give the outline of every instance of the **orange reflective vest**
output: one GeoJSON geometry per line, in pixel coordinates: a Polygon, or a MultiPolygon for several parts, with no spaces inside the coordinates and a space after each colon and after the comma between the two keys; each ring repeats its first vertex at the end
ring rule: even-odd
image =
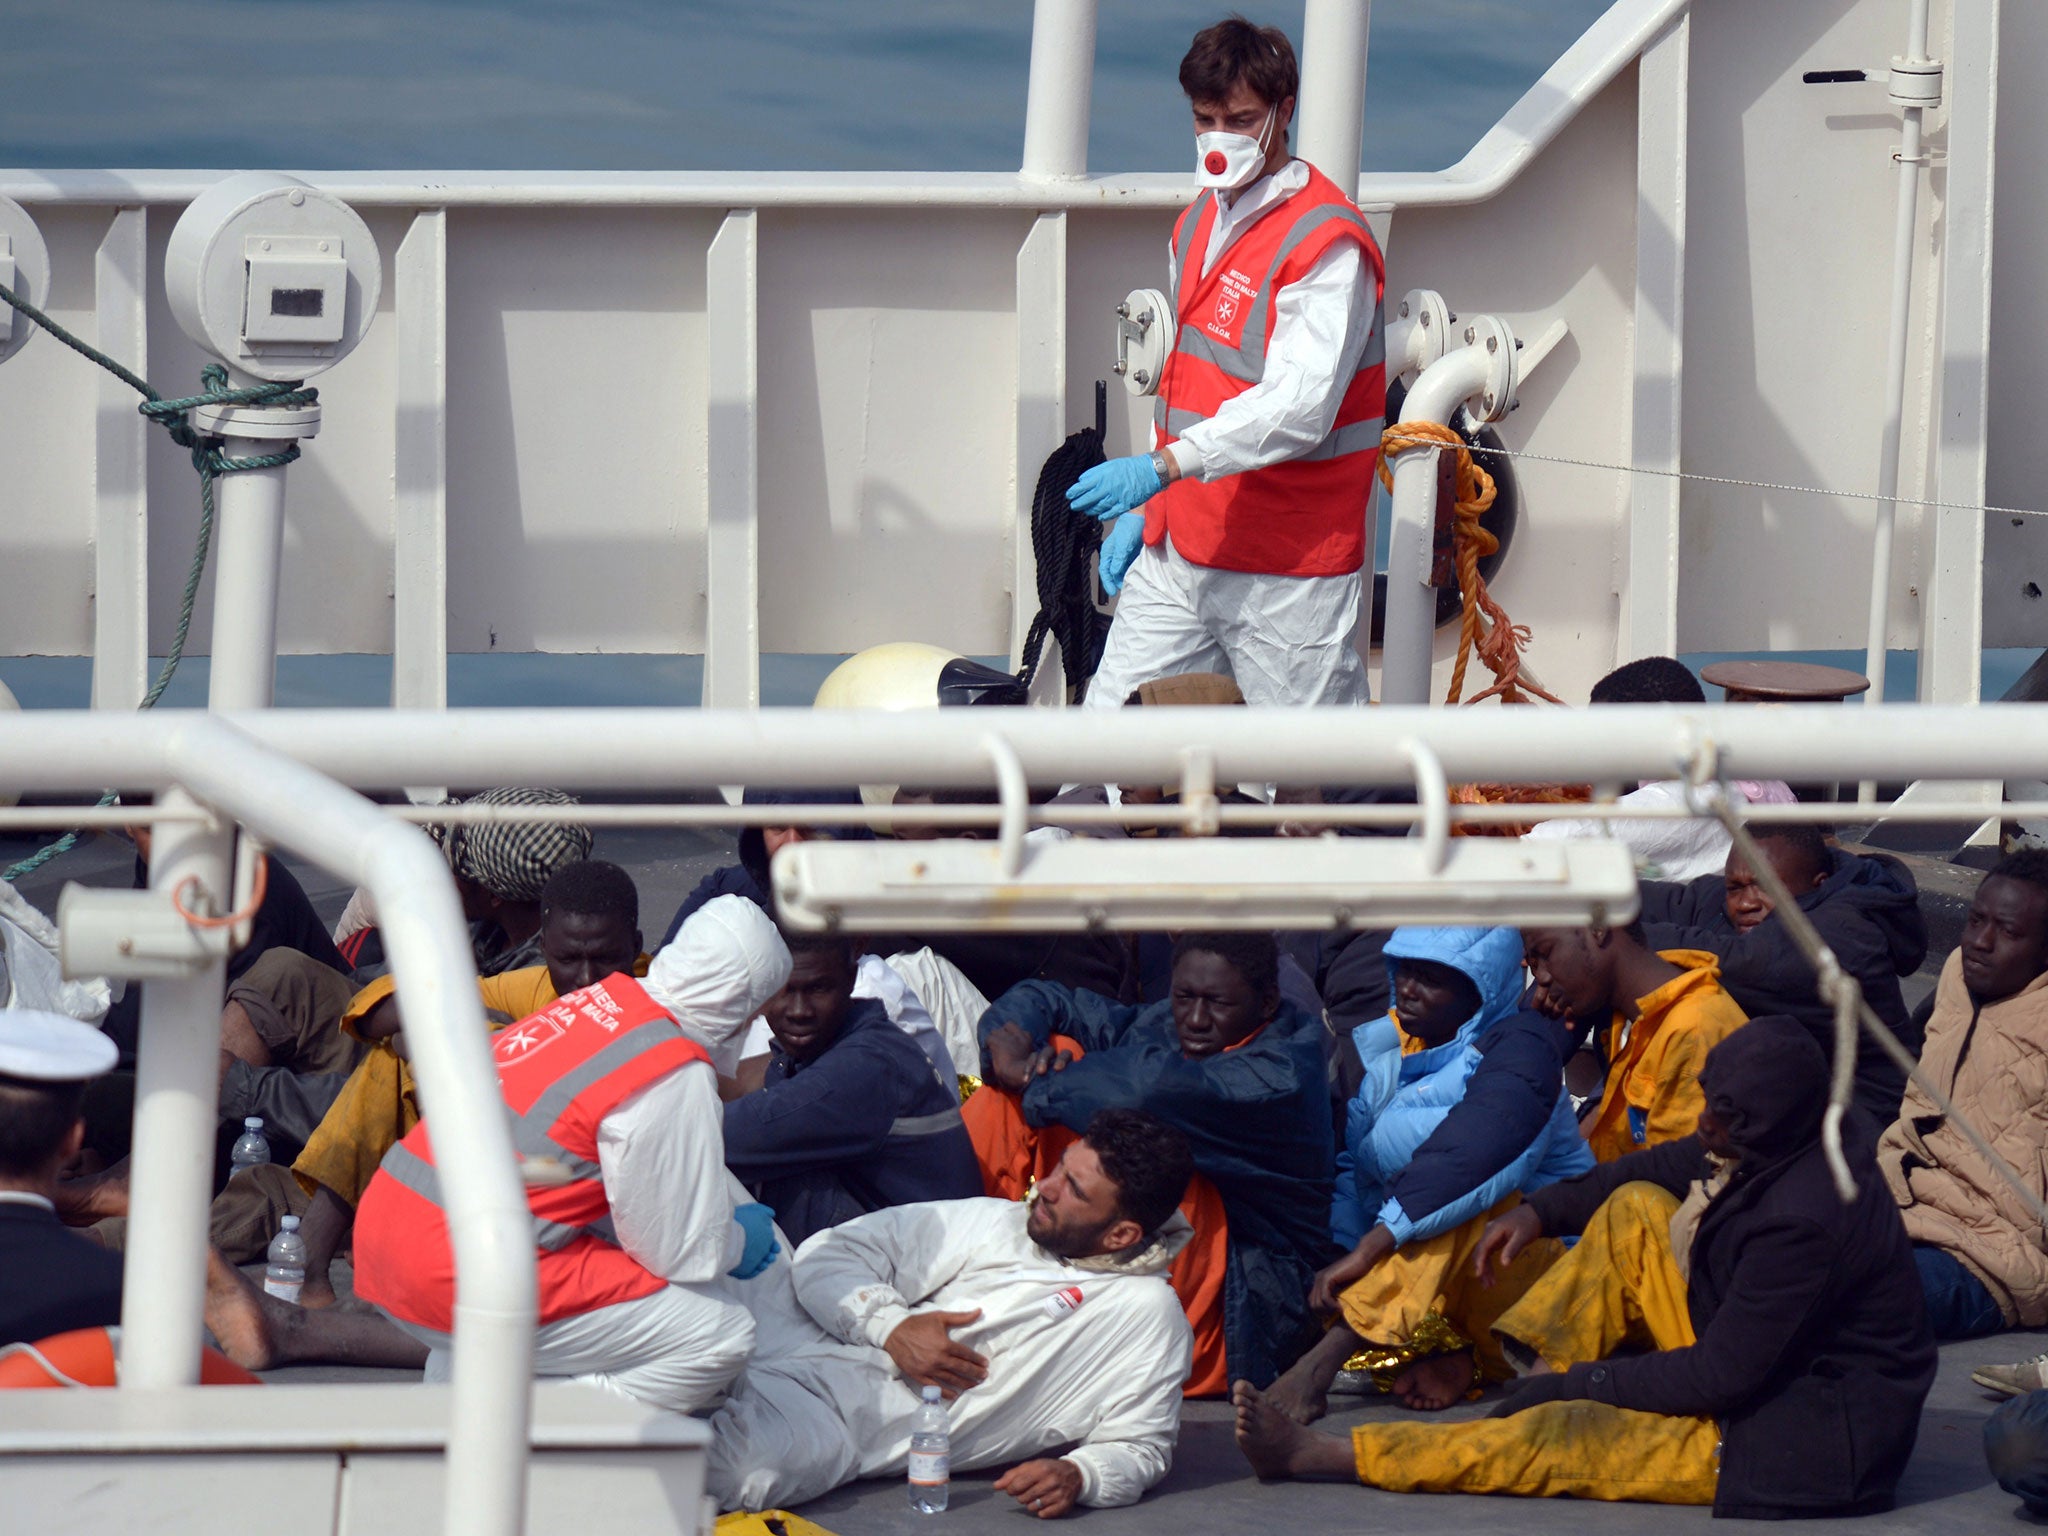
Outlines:
{"type": "Polygon", "coordinates": [[[1175,226],[1177,335],[1155,402],[1155,424],[1162,447],[1262,380],[1277,296],[1341,240],[1360,246],[1373,313],[1370,336],[1357,372],[1345,388],[1330,434],[1306,455],[1208,483],[1191,478],[1178,479],[1145,504],[1145,542],[1154,545],[1171,533],[1175,550],[1194,564],[1239,571],[1302,576],[1350,574],[1363,568],[1365,528],[1384,417],[1383,259],[1362,214],[1336,185],[1311,166],[1308,184],[1262,213],[1226,247],[1206,274],[1201,270],[1218,209],[1214,191],[1203,191],[1175,226]]]}
{"type": "MultiPolygon", "coordinates": [[[[564,1177],[527,1187],[537,1253],[540,1322],[547,1323],[655,1293],[666,1283],[620,1248],[610,1229],[609,1208],[598,1159],[598,1129],[604,1117],[631,1096],[682,1067],[709,1059],[638,982],[618,974],[567,996],[494,1036],[493,1053],[501,1091],[512,1115],[515,1146],[523,1158],[557,1163],[564,1177]]],[[[444,1333],[454,1330],[455,1264],[425,1120],[388,1152],[358,1206],[354,1239],[356,1292],[402,1321],[444,1333]]]]}

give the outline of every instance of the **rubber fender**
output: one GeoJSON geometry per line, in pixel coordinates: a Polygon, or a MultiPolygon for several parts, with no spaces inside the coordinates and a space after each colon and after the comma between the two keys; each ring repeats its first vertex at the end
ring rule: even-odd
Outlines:
{"type": "MultiPolygon", "coordinates": [[[[118,1383],[118,1330],[101,1327],[68,1331],[30,1343],[16,1343],[0,1348],[0,1389],[23,1389],[115,1387],[118,1383]]],[[[202,1385],[260,1385],[259,1378],[211,1348],[202,1349],[200,1379],[202,1385]]]]}

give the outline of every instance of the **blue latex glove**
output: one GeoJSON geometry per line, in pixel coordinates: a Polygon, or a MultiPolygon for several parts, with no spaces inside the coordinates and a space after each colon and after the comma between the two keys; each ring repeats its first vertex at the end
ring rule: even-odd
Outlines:
{"type": "Polygon", "coordinates": [[[1129,512],[1120,517],[1105,533],[1099,550],[1098,570],[1104,592],[1112,597],[1119,592],[1129,568],[1143,548],[1144,515],[1140,513],[1129,512]]]}
{"type": "Polygon", "coordinates": [[[1065,493],[1074,510],[1107,522],[1138,507],[1162,488],[1162,483],[1148,453],[1109,460],[1087,471],[1065,493]]]}
{"type": "Polygon", "coordinates": [[[734,1219],[745,1235],[745,1246],[740,1260],[728,1273],[733,1279],[750,1280],[768,1268],[780,1251],[774,1235],[774,1211],[762,1203],[748,1203],[735,1207],[734,1219]]]}

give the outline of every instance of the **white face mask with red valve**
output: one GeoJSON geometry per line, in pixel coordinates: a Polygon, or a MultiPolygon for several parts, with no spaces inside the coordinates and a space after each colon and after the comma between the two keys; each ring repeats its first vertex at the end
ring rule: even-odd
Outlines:
{"type": "Polygon", "coordinates": [[[1277,111],[1276,103],[1256,136],[1230,132],[1209,132],[1196,135],[1197,163],[1195,179],[1198,186],[1233,191],[1248,185],[1256,176],[1266,157],[1265,141],[1277,111]]]}

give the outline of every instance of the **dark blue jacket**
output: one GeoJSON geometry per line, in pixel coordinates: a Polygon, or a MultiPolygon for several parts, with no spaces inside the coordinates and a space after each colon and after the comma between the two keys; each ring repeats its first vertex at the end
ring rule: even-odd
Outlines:
{"type": "MultiPolygon", "coordinates": [[[[1915,882],[1903,863],[1888,856],[1864,856],[1830,848],[1830,871],[1820,886],[1798,898],[1798,903],[1879,1017],[1917,1057],[1925,1034],[1906,1008],[1899,978],[1914,973],[1926,957],[1928,939],[1915,882]]],[[[1776,914],[1745,934],[1737,934],[1726,915],[1724,877],[1710,874],[1685,883],[1641,882],[1642,919],[1652,949],[1697,948],[1719,956],[1721,984],[1750,1017],[1788,1014],[1803,1023],[1833,1059],[1833,1011],[1820,995],[1815,973],[1776,914]]],[[[1905,1075],[1873,1040],[1859,1035],[1854,1100],[1881,1127],[1898,1117],[1905,1075]]]]}
{"type": "Polygon", "coordinates": [[[41,1207],[12,1201],[0,1203],[0,1345],[35,1341],[75,1329],[119,1324],[122,1300],[123,1256],[65,1227],[53,1213],[41,1207]]]}
{"type": "Polygon", "coordinates": [[[730,1171],[777,1214],[777,1222],[792,1243],[858,1215],[895,1205],[979,1197],[984,1191],[978,1163],[959,1110],[958,1089],[941,1084],[925,1051],[889,1020],[881,1003],[871,999],[851,1000],[841,1032],[827,1049],[807,1065],[794,1064],[778,1045],[771,1054],[764,1087],[724,1106],[725,1158],[730,1171]]]}
{"type": "Polygon", "coordinates": [[[684,923],[709,901],[725,895],[742,895],[773,915],[765,890],[744,865],[734,864],[716,869],[704,876],[679,906],[658,948],[663,948],[674,941],[684,923]]]}
{"type": "Polygon", "coordinates": [[[1264,1031],[1228,1053],[1193,1061],[1182,1054],[1169,1002],[1136,1008],[1046,982],[1025,982],[1002,995],[980,1022],[981,1039],[1004,1022],[1017,1022],[1041,1045],[1054,1033],[1072,1036],[1088,1053],[1082,1060],[1032,1081],[1020,1098],[1024,1117],[1035,1127],[1059,1123],[1081,1133],[1098,1109],[1141,1108],[1178,1127],[1189,1139],[1197,1169],[1217,1187],[1230,1228],[1224,1306],[1228,1374],[1263,1387],[1301,1355],[1320,1330],[1306,1300],[1316,1270],[1334,1255],[1327,1229],[1335,1144],[1326,1094],[1322,1021],[1285,1001],[1264,1031]]]}

